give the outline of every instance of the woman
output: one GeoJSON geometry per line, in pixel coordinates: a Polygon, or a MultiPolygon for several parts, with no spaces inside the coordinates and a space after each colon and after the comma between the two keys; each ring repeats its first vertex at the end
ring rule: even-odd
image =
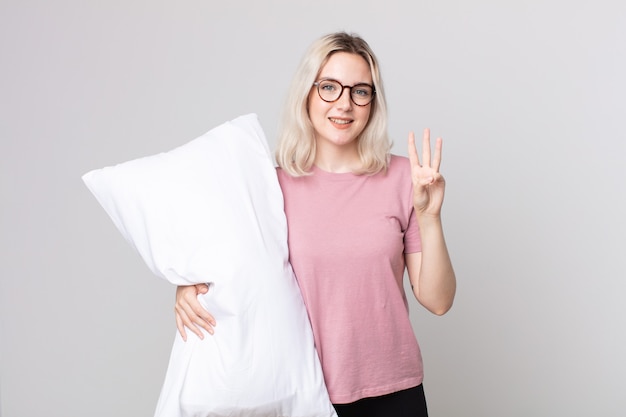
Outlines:
{"type": "MultiPolygon", "coordinates": [[[[431,160],[429,130],[424,131],[421,162],[418,155],[413,134],[409,134],[409,158],[391,155],[387,127],[386,105],[377,60],[367,43],[360,37],[343,33],[334,33],[321,38],[310,47],[295,75],[290,91],[276,153],[278,178],[283,192],[289,232],[290,259],[307,307],[330,398],[340,416],[426,416],[421,355],[409,318],[407,301],[402,282],[406,267],[415,298],[429,311],[441,316],[451,308],[456,290],[456,280],[445,242],[440,215],[446,183],[439,172],[442,143],[438,138],[431,160]]],[[[212,335],[216,321],[196,300],[197,294],[207,292],[207,286],[177,288],[176,313],[177,327],[185,339],[185,327],[202,337],[201,327],[212,335]]]]}

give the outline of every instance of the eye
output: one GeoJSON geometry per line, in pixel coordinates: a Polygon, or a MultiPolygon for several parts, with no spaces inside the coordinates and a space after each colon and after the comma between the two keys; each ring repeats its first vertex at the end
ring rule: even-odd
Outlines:
{"type": "Polygon", "coordinates": [[[372,88],[366,85],[358,85],[354,87],[353,88],[353,94],[359,97],[366,98],[371,96],[372,92],[372,88]]]}
{"type": "Polygon", "coordinates": [[[320,83],[320,89],[325,91],[332,92],[337,90],[338,88],[337,84],[333,82],[326,81],[320,83]]]}

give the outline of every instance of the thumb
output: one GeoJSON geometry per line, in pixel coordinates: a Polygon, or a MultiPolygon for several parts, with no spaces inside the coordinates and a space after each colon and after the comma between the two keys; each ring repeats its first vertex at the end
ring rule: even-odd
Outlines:
{"type": "Polygon", "coordinates": [[[427,177],[419,178],[418,183],[418,185],[421,187],[419,188],[427,186],[433,183],[434,182],[434,178],[433,176],[429,176],[427,177]]]}
{"type": "Polygon", "coordinates": [[[207,284],[196,284],[195,286],[198,294],[205,294],[207,293],[209,288],[207,284]]]}

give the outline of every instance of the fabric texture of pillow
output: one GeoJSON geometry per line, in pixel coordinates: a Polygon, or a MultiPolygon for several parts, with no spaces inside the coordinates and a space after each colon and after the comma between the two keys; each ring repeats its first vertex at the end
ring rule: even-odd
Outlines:
{"type": "Polygon", "coordinates": [[[186,343],[176,334],[165,379],[154,417],[262,416],[267,417],[328,417],[336,415],[327,393],[306,310],[288,258],[287,227],[281,191],[263,131],[255,114],[248,114],[220,125],[202,136],[171,151],[88,172],[82,179],[125,238],[134,246],[153,273],[176,285],[187,285],[207,282],[210,286],[208,294],[198,296],[201,303],[217,320],[214,336],[208,335],[202,340],[190,333],[186,343]]]}

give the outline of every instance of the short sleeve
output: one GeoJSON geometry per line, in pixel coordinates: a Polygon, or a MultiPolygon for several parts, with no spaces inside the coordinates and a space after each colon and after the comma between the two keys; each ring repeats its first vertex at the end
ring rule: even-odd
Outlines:
{"type": "Polygon", "coordinates": [[[421,252],[421,241],[419,228],[415,214],[415,210],[411,207],[409,218],[409,223],[404,235],[404,254],[412,253],[421,252]]]}

